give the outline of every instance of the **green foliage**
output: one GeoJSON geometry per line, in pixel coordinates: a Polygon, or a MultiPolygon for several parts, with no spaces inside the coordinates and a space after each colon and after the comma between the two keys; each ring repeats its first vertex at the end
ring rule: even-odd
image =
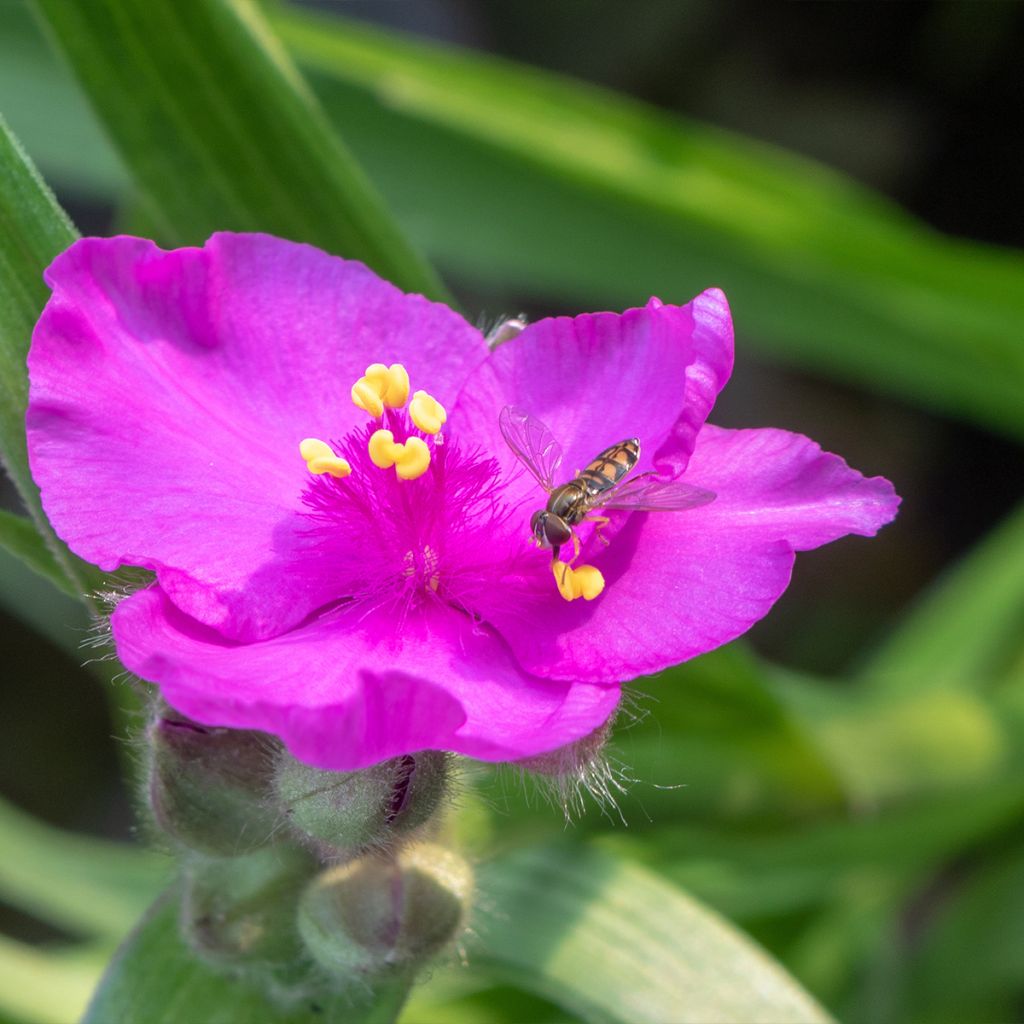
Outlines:
{"type": "Polygon", "coordinates": [[[488,919],[479,921],[479,938],[470,953],[499,977],[545,996],[589,1024],[659,1024],[670,1019],[685,1024],[732,1020],[748,1022],[823,1022],[830,1019],[797,985],[736,930],[678,890],[643,869],[610,855],[570,845],[525,849],[483,867],[479,882],[488,919]]]}
{"type": "Polygon", "coordinates": [[[25,362],[32,330],[49,294],[41,278],[44,267],[76,238],[75,230],[25,154],[0,117],[0,315],[0,463],[7,472],[43,541],[42,546],[27,541],[23,527],[7,517],[0,525],[4,546],[52,579],[59,575],[61,587],[83,595],[99,574],[72,556],[53,534],[42,511],[38,491],[30,475],[25,442],[24,419],[28,392],[25,362]]]}
{"type": "Polygon", "coordinates": [[[654,292],[667,301],[683,301],[712,282],[726,284],[744,339],[790,361],[971,419],[1021,438],[1024,434],[1024,259],[1018,254],[946,240],[835,172],[781,151],[660,113],[614,94],[538,71],[380,33],[352,22],[289,10],[271,22],[301,65],[310,70],[321,100],[404,223],[441,265],[471,280],[605,308],[642,303],[654,292]]]}
{"type": "Polygon", "coordinates": [[[117,955],[83,1018],[83,1024],[131,1024],[144,1020],[149,1024],[187,1024],[200,1020],[207,1024],[236,1024],[240,1021],[255,1020],[268,1024],[318,1024],[326,1020],[344,1020],[353,1024],[390,1024],[405,998],[404,986],[394,994],[394,1003],[382,999],[375,1006],[354,1006],[350,996],[330,998],[318,993],[275,1000],[258,986],[213,970],[195,959],[180,940],[176,894],[172,891],[155,905],[117,955]]]}
{"type": "Polygon", "coordinates": [[[402,237],[362,171],[327,124],[319,108],[274,39],[267,32],[254,5],[243,0],[205,0],[181,4],[102,0],[83,5],[56,0],[39,0],[36,5],[134,176],[148,213],[169,241],[197,244],[217,229],[260,230],[316,244],[327,250],[364,261],[407,290],[442,295],[438,280],[402,237]]]}

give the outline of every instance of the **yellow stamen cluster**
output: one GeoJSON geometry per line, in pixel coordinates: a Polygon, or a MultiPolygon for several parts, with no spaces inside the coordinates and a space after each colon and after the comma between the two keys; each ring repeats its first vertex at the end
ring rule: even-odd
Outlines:
{"type": "MultiPolygon", "coordinates": [[[[446,409],[426,391],[418,390],[409,401],[410,383],[408,372],[402,364],[374,363],[367,367],[364,375],[352,385],[351,396],[355,405],[377,419],[383,418],[385,408],[400,409],[409,403],[409,416],[418,429],[429,435],[438,435],[447,419],[446,409]]],[[[378,429],[371,436],[368,447],[370,458],[376,466],[383,469],[394,468],[399,479],[412,480],[421,476],[430,468],[431,450],[421,437],[411,436],[403,443],[395,442],[392,430],[378,429]]],[[[327,443],[317,438],[307,438],[300,443],[300,453],[311,473],[343,478],[351,474],[351,466],[345,459],[338,457],[327,443]]]]}
{"type": "Polygon", "coordinates": [[[352,386],[351,393],[354,404],[376,418],[382,417],[384,408],[403,408],[408,398],[410,385],[408,373],[402,364],[396,363],[389,367],[382,363],[376,363],[367,367],[365,374],[352,386]]]}
{"type": "MultiPolygon", "coordinates": [[[[381,418],[385,408],[403,408],[409,399],[410,384],[408,372],[402,364],[375,363],[367,367],[365,374],[353,385],[351,394],[354,404],[376,418],[381,418]]],[[[430,466],[431,450],[421,437],[412,436],[404,443],[395,442],[393,432],[383,428],[375,431],[369,440],[368,451],[373,464],[383,469],[394,468],[398,477],[404,480],[413,480],[423,475],[430,466]]],[[[445,408],[426,391],[417,390],[409,403],[409,415],[416,427],[424,433],[434,435],[439,433],[447,418],[445,408]]]]}
{"type": "Polygon", "coordinates": [[[552,566],[554,577],[560,593],[566,601],[572,601],[581,597],[588,601],[593,600],[603,591],[605,584],[603,576],[597,568],[589,565],[582,565],[575,568],[566,563],[554,559],[552,566]]]}
{"type": "Polygon", "coordinates": [[[393,433],[386,429],[379,429],[373,433],[369,441],[368,449],[371,460],[376,466],[382,469],[394,467],[397,475],[401,479],[409,480],[417,478],[425,473],[430,464],[430,451],[426,443],[419,437],[412,436],[403,444],[394,441],[393,433]]]}
{"type": "Polygon", "coordinates": [[[327,474],[340,479],[348,476],[351,472],[351,467],[347,460],[336,456],[332,448],[325,442],[316,438],[306,438],[300,444],[300,454],[306,463],[310,472],[314,474],[327,474]]]}

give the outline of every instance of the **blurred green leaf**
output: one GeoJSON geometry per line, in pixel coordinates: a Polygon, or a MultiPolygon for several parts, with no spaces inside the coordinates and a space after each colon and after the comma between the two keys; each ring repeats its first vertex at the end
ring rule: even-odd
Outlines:
{"type": "MultiPolygon", "coordinates": [[[[54,257],[76,239],[75,230],[0,117],[0,458],[51,555],[50,568],[59,567],[67,588],[80,595],[86,593],[96,578],[95,571],[75,558],[54,535],[43,514],[38,492],[28,468],[24,422],[28,389],[25,362],[33,327],[49,295],[41,274],[54,257]]],[[[36,557],[36,569],[45,564],[36,557]]],[[[29,551],[22,542],[20,552],[29,551]]]]}
{"type": "Polygon", "coordinates": [[[439,296],[444,291],[428,265],[410,248],[362,171],[333,132],[308,89],[266,27],[256,5],[246,0],[193,0],[184,4],[166,0],[95,0],[83,5],[61,0],[35,0],[37,8],[128,165],[155,222],[174,243],[200,243],[216,229],[261,230],[315,244],[327,250],[363,260],[404,289],[439,296]]]}
{"type": "Polygon", "coordinates": [[[251,1021],[266,1024],[390,1024],[395,1020],[406,997],[405,985],[376,991],[373,1006],[358,1005],[351,991],[337,997],[305,990],[288,997],[282,989],[274,994],[239,976],[216,972],[195,958],[179,937],[177,897],[173,889],[156,903],[113,959],[83,1019],[83,1024],[231,1024],[251,1021]]]}
{"type": "Polygon", "coordinates": [[[774,670],[773,683],[795,714],[803,716],[805,727],[826,754],[842,780],[844,790],[854,807],[871,808],[883,803],[959,788],[969,788],[997,776],[1010,765],[1011,745],[1005,722],[994,704],[970,692],[936,689],[878,695],[862,687],[848,690],[825,686],[814,680],[784,670],[774,670]],[[958,751],[955,759],[949,756],[950,748],[958,751]]]}
{"type": "Polygon", "coordinates": [[[1019,1007],[1019,994],[1024,988],[1024,850],[1018,849],[989,862],[966,865],[948,877],[944,892],[931,909],[932,916],[911,967],[905,1019],[926,1022],[948,1022],[970,1020],[1011,1020],[1019,1007]],[[983,1018],[976,1014],[980,1004],[988,1015],[983,1018]],[[964,971],[965,955],[969,955],[970,969],[964,971]]]}
{"type": "Polygon", "coordinates": [[[7,803],[0,800],[0,900],[50,924],[73,932],[119,941],[154,897],[170,870],[168,861],[141,849],[65,832],[42,823],[7,803]]]}
{"type": "Polygon", "coordinates": [[[930,691],[940,686],[952,685],[981,689],[989,685],[1021,658],[1024,647],[1024,509],[1021,505],[929,590],[861,669],[860,677],[873,686],[902,691],[930,691]]]}
{"type": "Polygon", "coordinates": [[[73,598],[78,596],[53,552],[46,544],[35,525],[26,518],[0,509],[0,545],[41,576],[48,580],[56,587],[73,598]]]}
{"type": "Polygon", "coordinates": [[[20,1024],[65,1024],[79,1019],[96,984],[110,951],[104,946],[57,948],[36,948],[0,936],[0,1014],[8,1014],[20,1024]]]}
{"type": "Polygon", "coordinates": [[[842,893],[845,880],[871,877],[877,884],[897,882],[901,887],[934,871],[942,863],[1001,834],[1024,814],[1024,788],[1014,779],[1001,779],[966,793],[942,794],[875,813],[850,814],[786,825],[778,823],[753,829],[740,824],[659,822],[642,831],[636,829],[608,831],[596,840],[600,846],[651,868],[730,917],[746,922],[805,909],[826,903],[842,893]]]}
{"type": "Polygon", "coordinates": [[[525,849],[482,866],[479,876],[482,912],[475,926],[480,936],[471,947],[471,959],[513,984],[549,999],[592,1024],[660,1024],[672,1022],[742,1021],[746,1024],[825,1021],[830,1018],[786,973],[738,931],[656,876],[613,855],[577,844],[525,849]]]}
{"type": "Polygon", "coordinates": [[[415,239],[442,264],[470,281],[606,308],[645,301],[652,292],[677,302],[714,283],[727,289],[743,342],[762,343],[771,354],[1024,437],[1024,259],[1017,254],[945,239],[838,173],[779,150],[656,111],[614,93],[521,66],[375,30],[337,17],[282,8],[271,23],[311,78],[327,110],[415,239]]]}
{"type": "Polygon", "coordinates": [[[435,973],[424,985],[415,987],[399,1020],[399,1024],[525,1024],[565,1024],[576,1017],[570,1018],[549,1001],[508,986],[489,986],[481,969],[472,969],[472,976],[477,983],[469,994],[448,993],[449,998],[438,998],[438,988],[444,988],[456,969],[463,978],[471,973],[463,968],[454,968],[448,971],[435,973]]]}
{"type": "Polygon", "coordinates": [[[28,8],[27,0],[0,0],[4,29],[0,36],[0,107],[12,130],[47,180],[60,195],[66,188],[69,195],[112,203],[117,195],[126,190],[129,180],[67,67],[53,52],[28,8]]]}

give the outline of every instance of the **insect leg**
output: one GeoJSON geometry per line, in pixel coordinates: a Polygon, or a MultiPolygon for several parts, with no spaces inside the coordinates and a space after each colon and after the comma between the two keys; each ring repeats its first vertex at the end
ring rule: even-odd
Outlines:
{"type": "Polygon", "coordinates": [[[610,518],[606,516],[588,516],[586,520],[595,524],[595,536],[606,546],[610,546],[610,542],[601,531],[610,523],[610,518]]]}

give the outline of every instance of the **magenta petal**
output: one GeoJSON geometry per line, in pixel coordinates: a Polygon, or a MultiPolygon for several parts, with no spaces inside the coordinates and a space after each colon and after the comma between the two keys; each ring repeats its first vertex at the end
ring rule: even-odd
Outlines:
{"type": "Polygon", "coordinates": [[[850,533],[871,536],[894,518],[900,501],[889,481],[881,477],[865,478],[838,456],[823,451],[816,443],[801,435],[777,429],[728,430],[706,425],[699,435],[684,481],[717,493],[716,501],[699,510],[701,528],[764,540],[783,539],[796,550],[808,550],[850,533]]]}
{"type": "Polygon", "coordinates": [[[512,502],[530,495],[536,484],[522,476],[498,429],[498,416],[504,405],[518,406],[547,425],[564,450],[562,469],[567,480],[606,446],[636,436],[641,440],[642,466],[649,466],[654,455],[672,434],[692,391],[699,397],[705,393],[711,380],[723,379],[721,355],[710,354],[710,337],[722,324],[704,312],[704,296],[685,306],[668,306],[654,299],[645,307],[626,310],[623,314],[601,313],[544,319],[529,326],[519,337],[500,346],[468,379],[456,406],[456,418],[466,424],[484,448],[500,459],[507,477],[521,476],[510,492],[512,502]],[[700,359],[693,381],[687,375],[697,356],[700,339],[700,359]]]}
{"type": "Polygon", "coordinates": [[[308,478],[297,445],[307,435],[336,440],[364,416],[350,402],[349,387],[371,361],[404,361],[419,385],[450,404],[468,371],[487,354],[481,335],[448,308],[401,292],[358,263],[337,259],[311,247],[259,235],[220,234],[201,249],[162,250],[144,240],[127,237],[81,240],[56,260],[46,274],[54,293],[36,329],[29,358],[31,386],[27,423],[31,466],[51,522],[76,553],[110,571],[123,563],[154,568],[174,601],[191,615],[235,637],[261,637],[280,632],[344,591],[330,570],[309,557],[299,497],[308,478]]]}
{"type": "Polygon", "coordinates": [[[658,452],[658,464],[670,469],[673,477],[684,469],[696,443],[697,436],[713,407],[718,395],[731,376],[734,354],[734,338],[731,314],[725,294],[720,289],[712,288],[703,292],[688,304],[693,320],[692,338],[694,350],[694,360],[686,369],[686,382],[681,412],[673,428],[671,436],[658,452]]]}
{"type": "Polygon", "coordinates": [[[795,550],[811,548],[850,533],[871,535],[893,518],[900,500],[884,478],[866,478],[803,436],[777,430],[733,431],[704,426],[683,480],[716,493],[716,501],[685,512],[634,514],[627,518],[605,551],[590,540],[580,561],[598,566],[606,578],[606,589],[593,603],[567,603],[551,591],[540,573],[516,602],[497,603],[485,611],[527,672],[602,681],[623,679],[661,669],[714,648],[738,636],[766,614],[788,584],[795,550]]]}
{"type": "Polygon", "coordinates": [[[355,770],[401,754],[427,749],[448,750],[485,760],[513,760],[554,749],[590,733],[606,721],[618,703],[619,687],[544,680],[521,672],[499,639],[446,606],[431,603],[410,613],[399,625],[388,611],[351,610],[335,613],[275,639],[241,645],[231,644],[181,613],[156,587],[136,594],[118,605],[112,624],[119,655],[126,667],[158,685],[171,706],[205,724],[263,730],[279,736],[297,758],[324,769],[355,770]]]}
{"type": "Polygon", "coordinates": [[[592,602],[566,602],[558,595],[549,571],[539,574],[516,602],[496,603],[485,611],[526,672],[557,677],[568,675],[596,682],[610,682],[656,672],[734,639],[765,615],[788,585],[795,552],[785,541],[745,537],[702,528],[699,519],[702,509],[681,513],[632,514],[606,550],[590,544],[580,562],[598,567],[606,579],[605,591],[592,602]]]}

